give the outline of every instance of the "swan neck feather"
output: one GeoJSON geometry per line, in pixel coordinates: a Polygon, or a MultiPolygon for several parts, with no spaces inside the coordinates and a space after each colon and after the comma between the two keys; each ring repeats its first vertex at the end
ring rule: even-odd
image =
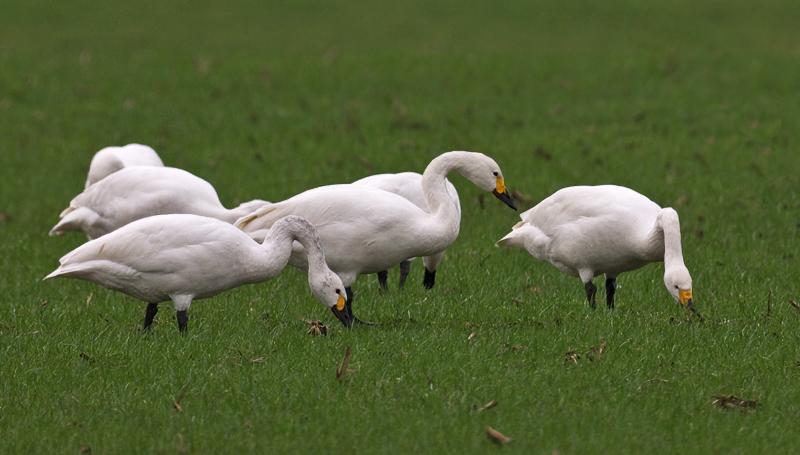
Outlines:
{"type": "Polygon", "coordinates": [[[673,208],[664,208],[659,214],[657,220],[658,226],[663,233],[664,245],[664,258],[665,270],[676,266],[685,266],[682,251],[680,225],[678,214],[673,208]]]}
{"type": "Polygon", "coordinates": [[[453,203],[448,194],[446,177],[452,169],[463,174],[462,167],[469,153],[453,151],[445,153],[432,160],[426,168],[422,177],[422,190],[427,203],[429,212],[444,223],[454,226],[457,233],[460,222],[460,211],[453,203]]]}

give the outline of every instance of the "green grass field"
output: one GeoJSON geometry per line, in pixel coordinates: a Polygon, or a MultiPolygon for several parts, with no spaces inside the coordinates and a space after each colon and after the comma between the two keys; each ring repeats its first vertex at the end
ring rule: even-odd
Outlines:
{"type": "Polygon", "coordinates": [[[114,453],[479,452],[498,450],[484,433],[488,424],[513,439],[500,450],[522,453],[789,453],[800,445],[800,313],[788,303],[800,299],[800,136],[798,2],[642,2],[621,0],[612,2],[488,2],[470,5],[459,2],[278,2],[192,3],[2,2],[0,35],[0,453],[114,453]],[[351,181],[373,173],[422,170],[433,157],[447,150],[479,150],[495,158],[526,209],[562,186],[613,183],[629,186],[680,212],[686,261],[694,279],[695,300],[706,322],[691,321],[664,289],[660,263],[620,276],[616,311],[588,309],[580,282],[520,252],[492,246],[518,219],[516,214],[460,177],[452,178],[462,197],[462,232],[442,263],[433,292],[422,289],[422,266],[416,262],[405,291],[396,291],[397,270],[389,274],[393,292],[381,296],[373,275],[356,282],[356,313],[381,325],[347,331],[310,294],[303,274],[291,268],[271,282],[240,288],[193,305],[188,336],[179,336],[171,309],[164,305],[151,336],[139,332],[145,304],[84,281],[41,281],[61,256],[85,240],[79,233],[51,239],[46,234],[70,199],[81,190],[91,154],[103,146],[132,142],[152,145],[169,165],[184,168],[212,182],[228,206],[257,197],[277,201],[314,186],[351,181]],[[712,397],[724,393],[758,401],[755,410],[725,410],[712,404],[712,397]],[[321,319],[331,328],[328,337],[309,337],[303,319],[321,319]],[[346,347],[352,347],[351,373],[338,380],[335,373],[346,347]],[[603,356],[586,354],[604,341],[603,356]],[[564,360],[570,350],[581,355],[577,363],[564,360]],[[478,412],[491,399],[498,406],[478,412]]]}

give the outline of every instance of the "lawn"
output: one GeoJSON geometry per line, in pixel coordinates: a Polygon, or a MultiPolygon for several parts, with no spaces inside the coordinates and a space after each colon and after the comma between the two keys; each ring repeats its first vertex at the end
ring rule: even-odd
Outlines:
{"type": "Polygon", "coordinates": [[[271,2],[142,2],[2,2],[0,32],[0,453],[418,452],[473,453],[497,450],[484,431],[489,425],[513,439],[500,450],[524,453],[788,453],[800,446],[800,312],[789,301],[800,301],[800,84],[800,5],[791,1],[616,1],[608,2],[271,2]],[[380,325],[346,330],[310,295],[304,274],[290,268],[271,282],[243,287],[193,305],[188,335],[179,336],[172,311],[165,305],[150,336],[139,332],[145,304],[84,281],[41,281],[62,255],[84,242],[83,235],[46,236],[58,214],[81,189],[92,153],[103,146],[133,142],[153,145],[167,164],[189,170],[213,183],[228,207],[256,197],[276,201],[318,185],[347,182],[378,172],[421,171],[434,156],[449,150],[479,150],[497,159],[522,209],[526,209],[564,185],[614,183],[631,187],[681,214],[684,252],[704,322],[689,318],[663,288],[661,263],[620,276],[616,310],[588,309],[580,282],[519,251],[493,247],[518,219],[515,213],[459,176],[451,178],[461,194],[462,232],[441,265],[434,290],[423,290],[421,264],[416,261],[405,290],[397,291],[397,270],[390,272],[391,293],[381,295],[374,276],[362,276],[356,284],[355,313],[380,325]],[[717,394],[757,401],[756,408],[726,409],[711,403],[717,394]],[[328,337],[308,336],[306,319],[320,319],[330,327],[328,337]],[[350,370],[337,379],[337,368],[350,347],[350,370]]]}

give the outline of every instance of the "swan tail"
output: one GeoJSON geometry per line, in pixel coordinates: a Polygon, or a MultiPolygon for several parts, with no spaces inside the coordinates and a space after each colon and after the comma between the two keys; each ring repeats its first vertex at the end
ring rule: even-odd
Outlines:
{"type": "Polygon", "coordinates": [[[257,199],[251,201],[245,202],[230,210],[235,216],[237,220],[250,214],[251,214],[264,207],[271,205],[271,203],[267,201],[257,199]]]}
{"type": "Polygon", "coordinates": [[[240,210],[247,214],[254,212],[261,208],[271,204],[270,202],[258,199],[256,199],[251,201],[245,202],[236,207],[236,210],[240,210]]]}
{"type": "Polygon", "coordinates": [[[265,225],[262,223],[254,223],[257,219],[262,219],[273,213],[278,207],[274,204],[269,204],[259,208],[251,213],[240,218],[234,223],[234,226],[246,232],[255,231],[261,229],[268,229],[270,225],[265,225]]]}
{"type": "Polygon", "coordinates": [[[520,234],[517,230],[513,230],[502,238],[498,240],[495,244],[496,247],[524,247],[524,240],[520,234]]]}
{"type": "Polygon", "coordinates": [[[49,236],[57,236],[69,231],[85,231],[86,227],[91,226],[99,219],[99,215],[90,209],[83,207],[76,208],[70,207],[62,212],[62,217],[59,221],[49,232],[49,236]]]}
{"type": "Polygon", "coordinates": [[[82,264],[62,265],[49,274],[42,279],[46,280],[59,277],[64,277],[79,276],[88,269],[87,264],[83,263],[82,264]]]}

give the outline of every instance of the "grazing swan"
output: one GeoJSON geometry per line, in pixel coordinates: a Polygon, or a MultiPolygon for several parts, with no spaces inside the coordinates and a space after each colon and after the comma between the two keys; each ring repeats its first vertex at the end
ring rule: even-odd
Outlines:
{"type": "MultiPolygon", "coordinates": [[[[395,193],[407,199],[423,210],[429,211],[422,188],[422,175],[414,172],[405,172],[394,174],[382,174],[370,176],[353,182],[354,185],[362,185],[395,193]]],[[[426,289],[430,289],[434,287],[436,271],[444,256],[444,250],[432,256],[422,257],[425,270],[423,283],[426,289]]],[[[460,224],[460,216],[461,212],[458,194],[454,186],[446,179],[446,187],[449,198],[456,208],[458,213],[458,221],[460,224]]],[[[402,288],[410,271],[411,259],[400,262],[400,276],[399,287],[402,288]]],[[[378,276],[379,284],[383,290],[388,289],[387,280],[387,271],[379,271],[378,276]]]]}
{"type": "MultiPolygon", "coordinates": [[[[349,184],[325,186],[309,190],[284,201],[268,205],[238,220],[235,224],[258,240],[273,223],[284,216],[294,214],[308,219],[317,229],[331,269],[341,277],[346,287],[348,312],[352,315],[353,293],[351,287],[359,274],[380,272],[409,258],[431,256],[440,253],[456,240],[459,232],[459,209],[453,202],[447,190],[446,177],[450,171],[456,171],[484,190],[491,191],[501,200],[513,208],[513,202],[506,190],[501,170],[494,160],[483,154],[468,152],[447,152],[434,159],[426,168],[422,178],[422,187],[429,210],[423,209],[397,194],[360,185],[349,184]]],[[[303,256],[299,254],[299,247],[296,243],[290,264],[302,268],[306,267],[303,256]]]]}
{"type": "Polygon", "coordinates": [[[161,214],[193,214],[212,217],[230,223],[267,203],[258,200],[245,203],[234,209],[226,209],[221,203],[213,186],[204,180],[184,170],[168,167],[133,166],[114,173],[86,189],[71,201],[69,207],[60,213],[60,221],[48,232],[52,236],[75,230],[83,231],[91,239],[102,236],[138,219],[161,214]]]}
{"type": "Polygon", "coordinates": [[[92,158],[85,186],[86,188],[109,175],[126,167],[135,166],[157,166],[162,167],[163,163],[157,153],[149,146],[134,143],[119,147],[114,146],[104,148],[97,152],[92,158]]]}
{"type": "Polygon", "coordinates": [[[154,216],[138,220],[102,237],[85,243],[60,259],[60,266],[44,278],[67,277],[84,279],[127,294],[147,303],[144,324],[145,331],[149,328],[158,310],[158,303],[172,300],[176,311],[179,330],[186,331],[188,321],[187,312],[193,300],[210,297],[237,286],[266,280],[278,275],[288,262],[294,240],[300,242],[308,254],[309,272],[308,279],[310,288],[318,300],[332,311],[342,323],[349,327],[352,321],[346,311],[344,287],[340,279],[327,266],[316,231],[309,222],[299,217],[291,216],[278,220],[267,234],[262,246],[232,225],[213,218],[187,214],[171,214],[154,216]]]}
{"type": "Polygon", "coordinates": [[[611,185],[596,186],[578,186],[561,189],[521,215],[522,221],[516,224],[511,232],[497,242],[497,246],[513,246],[524,249],[539,260],[547,261],[563,272],[580,278],[584,284],[589,305],[594,309],[596,289],[592,281],[595,276],[605,274],[607,307],[613,308],[617,276],[621,273],[639,268],[651,262],[663,261],[665,266],[664,281],[666,287],[675,300],[693,310],[692,281],[683,259],[679,219],[676,211],[671,208],[662,208],[646,197],[628,188],[611,185]]]}

